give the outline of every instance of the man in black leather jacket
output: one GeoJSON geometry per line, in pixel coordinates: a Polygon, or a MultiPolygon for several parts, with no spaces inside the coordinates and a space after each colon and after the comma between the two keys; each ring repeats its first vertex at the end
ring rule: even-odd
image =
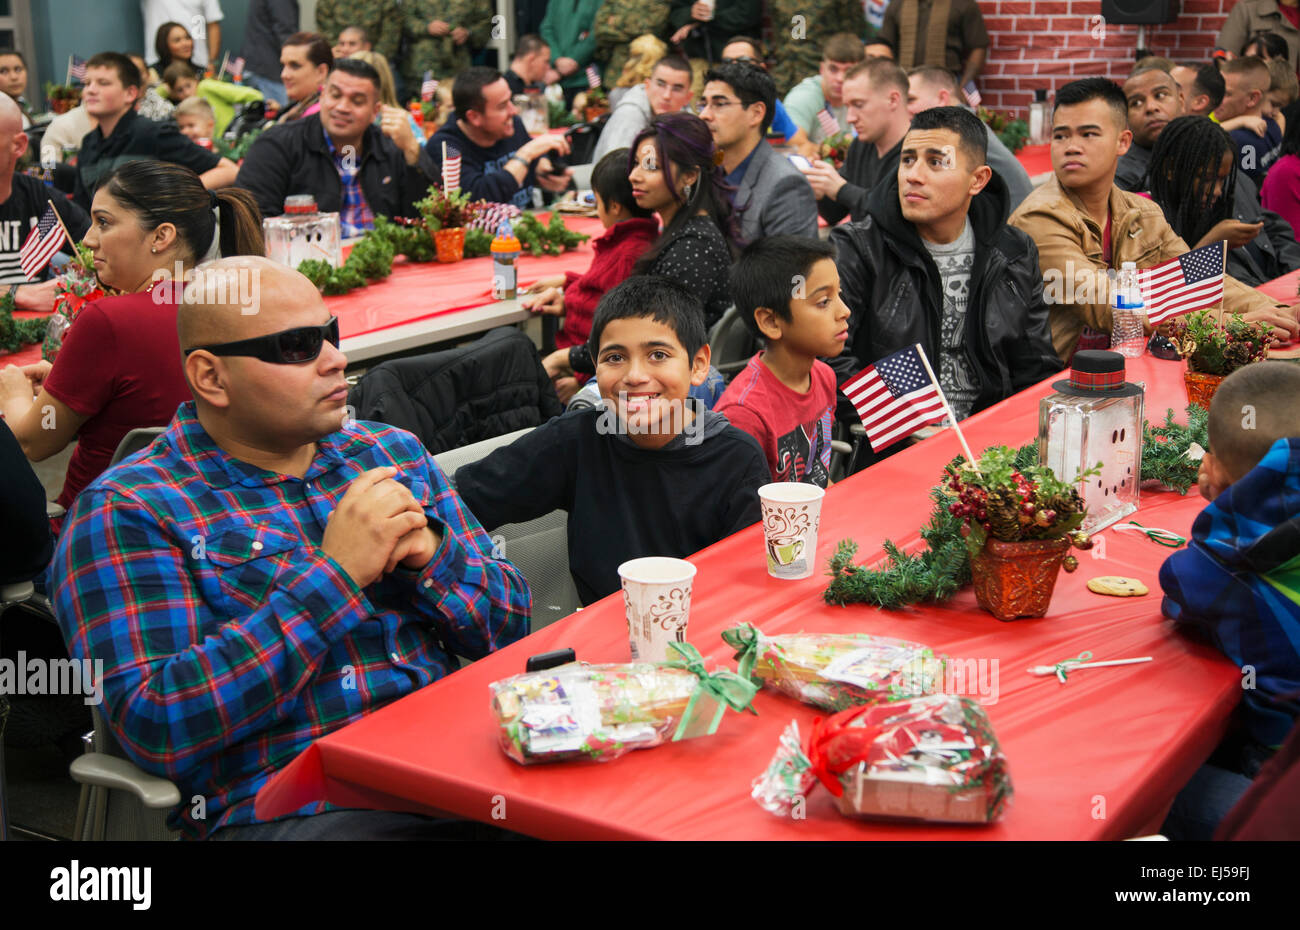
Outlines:
{"type": "MultiPolygon", "coordinates": [[[[1063,368],[1052,346],[1037,250],[1029,236],[1005,223],[1008,194],[1005,185],[986,165],[986,134],[977,117],[960,107],[939,107],[917,114],[903,142],[897,175],[881,179],[869,198],[866,218],[832,230],[841,282],[841,296],[852,312],[847,348],[832,364],[840,384],[878,359],[917,342],[923,346],[959,420],[1038,382],[1063,368]]],[[[855,423],[857,415],[842,398],[839,418],[855,423]]],[[[874,459],[858,455],[860,464],[874,459]]]]}

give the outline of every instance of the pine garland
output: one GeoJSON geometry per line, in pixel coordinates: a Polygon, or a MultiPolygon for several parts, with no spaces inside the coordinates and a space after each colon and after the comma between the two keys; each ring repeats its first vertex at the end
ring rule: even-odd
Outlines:
{"type": "MultiPolygon", "coordinates": [[[[883,544],[886,556],[879,569],[871,569],[852,563],[859,546],[855,541],[845,539],[839,543],[830,563],[831,581],[823,595],[827,603],[843,606],[853,603],[865,603],[888,609],[895,609],[917,603],[947,601],[971,580],[970,555],[961,529],[964,521],[948,511],[952,500],[945,491],[946,481],[929,492],[934,505],[928,524],[919,531],[926,548],[916,554],[907,554],[894,541],[886,540],[883,544]]],[[[1036,466],[1038,459],[1036,441],[1018,448],[1013,459],[1014,468],[1020,469],[1036,466]]],[[[949,466],[953,468],[965,459],[958,456],[949,466]]]]}
{"type": "Polygon", "coordinates": [[[1183,495],[1198,482],[1199,461],[1188,459],[1187,453],[1192,443],[1197,443],[1203,449],[1208,449],[1208,411],[1197,405],[1188,405],[1186,426],[1174,423],[1174,410],[1168,408],[1163,426],[1152,426],[1150,421],[1144,422],[1141,480],[1155,480],[1183,495]]]}
{"type": "Polygon", "coordinates": [[[6,354],[15,353],[27,345],[39,343],[44,340],[49,318],[45,317],[27,320],[17,320],[12,316],[16,305],[7,290],[0,295],[0,353],[6,354]]]}

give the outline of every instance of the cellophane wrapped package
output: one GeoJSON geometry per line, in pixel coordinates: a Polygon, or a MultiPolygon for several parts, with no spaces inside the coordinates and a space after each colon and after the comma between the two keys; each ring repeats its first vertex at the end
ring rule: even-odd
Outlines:
{"type": "Polygon", "coordinates": [[[866,634],[803,633],[767,636],[749,623],[723,631],[723,639],[736,650],[739,673],[788,696],[829,711],[885,701],[943,690],[945,658],[922,644],[866,634]]]}
{"type": "Polygon", "coordinates": [[[583,758],[606,762],[632,750],[714,733],[725,708],[747,709],[757,687],[727,670],[708,672],[692,645],[673,644],[685,657],[677,663],[592,664],[577,662],[542,671],[517,675],[491,684],[492,704],[503,752],[519,763],[530,764],[583,758]]]}
{"type": "Polygon", "coordinates": [[[778,815],[788,815],[820,781],[837,799],[841,814],[863,818],[963,823],[989,823],[1002,817],[1014,792],[1005,759],[984,709],[975,700],[946,694],[934,694],[903,701],[853,708],[816,721],[806,745],[801,745],[796,722],[784,730],[777,751],[766,770],[753,783],[753,797],[764,808],[778,815]]]}

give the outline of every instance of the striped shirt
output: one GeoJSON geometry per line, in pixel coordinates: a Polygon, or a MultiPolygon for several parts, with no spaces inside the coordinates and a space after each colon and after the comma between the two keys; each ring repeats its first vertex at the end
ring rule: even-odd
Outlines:
{"type": "MultiPolygon", "coordinates": [[[[96,479],[76,500],[59,540],[50,575],[55,611],[72,657],[102,661],[103,712],[126,754],[140,767],[178,783],[183,801],[168,821],[189,836],[202,838],[224,825],[254,823],[254,796],[266,781],[316,739],[442,677],[457,667],[453,653],[476,659],[527,634],[531,599],[521,572],[493,555],[492,543],[418,440],[404,430],[357,422],[318,441],[315,458],[302,479],[269,472],[233,458],[214,444],[189,403],[181,405],[168,431],[152,445],[96,479]],[[423,505],[441,542],[433,560],[419,572],[400,568],[362,590],[320,547],[327,521],[351,482],[369,468],[398,466],[398,478],[423,505]],[[204,798],[202,817],[195,817],[194,796],[204,798]]],[[[295,812],[307,816],[330,808],[317,801],[295,812]]]]}

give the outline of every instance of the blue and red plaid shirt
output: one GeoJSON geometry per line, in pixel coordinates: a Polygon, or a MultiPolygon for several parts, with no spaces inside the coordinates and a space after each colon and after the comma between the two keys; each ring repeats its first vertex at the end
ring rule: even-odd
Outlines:
{"type": "Polygon", "coordinates": [[[340,214],[341,233],[346,238],[359,236],[364,232],[374,228],[374,216],[367,203],[360,182],[360,169],[361,155],[357,152],[339,154],[328,132],[323,130],[327,144],[339,175],[342,186],[340,214]]]}
{"type": "MultiPolygon", "coordinates": [[[[127,755],[142,768],[178,783],[184,803],[170,815],[172,826],[201,839],[224,825],[254,823],[254,796],[266,781],[316,739],[446,675],[459,666],[448,651],[476,659],[527,634],[531,596],[523,576],[512,564],[493,557],[493,544],[416,437],[402,430],[356,422],[318,441],[315,458],[302,479],[266,471],[233,458],[218,447],[199,423],[192,402],[181,405],[169,429],[154,444],[97,478],[76,500],[59,540],[50,575],[56,616],[73,657],[103,661],[103,713],[127,755]],[[400,568],[363,590],[319,547],[330,516],[351,482],[368,469],[391,465],[422,505],[442,540],[433,560],[420,572],[400,568]],[[204,797],[204,818],[195,819],[195,795],[204,797]]],[[[315,802],[295,813],[306,816],[329,808],[315,802]]]]}

